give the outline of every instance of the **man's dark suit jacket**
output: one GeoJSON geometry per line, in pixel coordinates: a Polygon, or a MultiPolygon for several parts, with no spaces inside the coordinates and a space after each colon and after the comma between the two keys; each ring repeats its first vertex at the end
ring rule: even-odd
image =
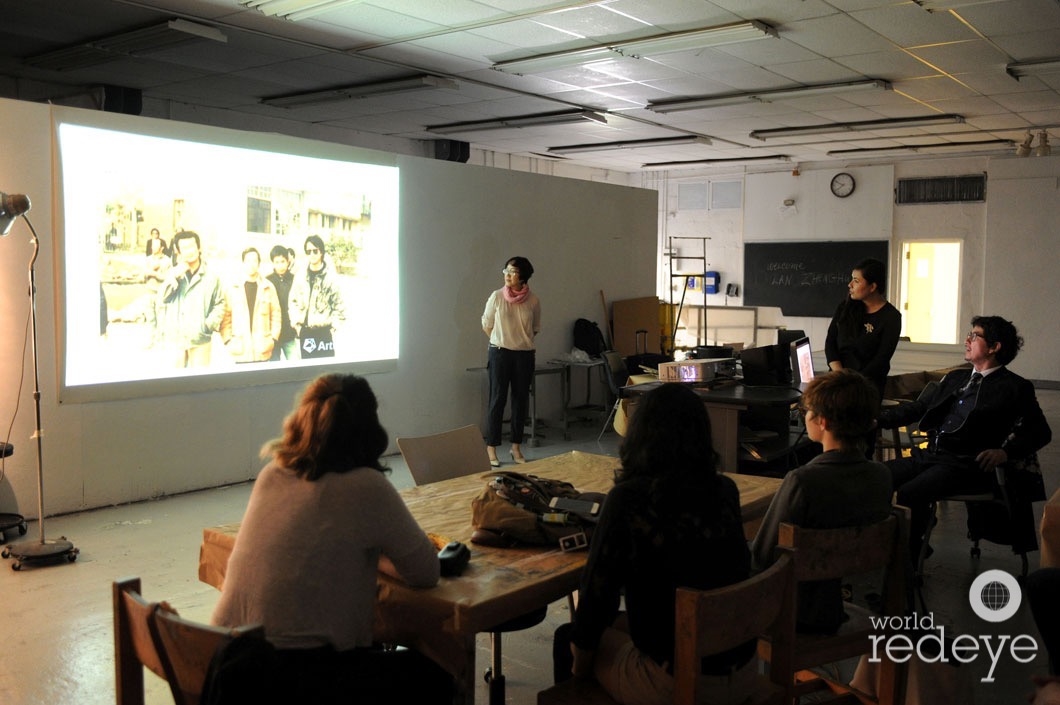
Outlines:
{"type": "MultiPolygon", "coordinates": [[[[1022,460],[1051,441],[1051,429],[1037,401],[1033,384],[1006,368],[1002,367],[983,378],[978,390],[975,404],[957,433],[962,443],[960,454],[974,456],[985,449],[1004,449],[1010,460],[1022,460]]],[[[950,372],[942,379],[936,393],[929,398],[880,410],[879,425],[883,428],[891,428],[918,421],[920,430],[933,436],[941,426],[961,388],[967,384],[973,371],[970,367],[950,372]]]]}

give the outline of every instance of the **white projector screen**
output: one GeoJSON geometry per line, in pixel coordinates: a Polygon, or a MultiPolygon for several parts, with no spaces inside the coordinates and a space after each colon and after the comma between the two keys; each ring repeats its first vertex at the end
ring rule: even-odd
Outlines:
{"type": "MultiPolygon", "coordinates": [[[[396,360],[399,352],[399,178],[398,167],[347,161],[62,122],[58,124],[63,329],[62,390],[70,399],[72,390],[126,385],[130,382],[209,379],[212,387],[287,380],[300,368],[396,360]],[[288,252],[293,281],[285,298],[279,283],[267,283],[274,270],[272,254],[279,250],[288,252]],[[292,327],[302,326],[301,335],[285,346],[268,344],[275,332],[277,310],[286,308],[292,327]],[[156,229],[167,248],[163,255],[147,254],[156,229]],[[192,230],[199,238],[179,237],[181,248],[173,247],[176,234],[192,230]],[[314,252],[318,242],[325,244],[322,263],[314,252]]],[[[128,392],[87,397],[129,396],[128,392]]],[[[152,393],[150,385],[132,396],[152,393]]]]}

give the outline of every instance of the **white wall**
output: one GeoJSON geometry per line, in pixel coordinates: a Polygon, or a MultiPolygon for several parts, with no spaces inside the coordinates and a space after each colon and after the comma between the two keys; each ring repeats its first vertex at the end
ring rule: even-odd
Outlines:
{"type": "MultiPolygon", "coordinates": [[[[652,295],[655,273],[656,194],[647,190],[403,156],[397,159],[402,173],[401,356],[396,371],[369,376],[380,400],[382,420],[392,436],[424,434],[482,419],[485,376],[465,369],[485,363],[486,339],[480,328],[481,312],[489,292],[503,284],[500,269],[508,256],[527,255],[537,270],[530,284],[542,299],[544,328],[539,340],[539,363],[570,349],[573,320],[583,316],[603,323],[600,290],[611,300],[652,295]]],[[[276,434],[304,381],[103,402],[57,404],[56,289],[59,285],[52,234],[54,193],[51,113],[48,106],[0,99],[1,149],[0,191],[29,194],[34,204],[29,216],[43,243],[37,266],[46,515],[102,506],[248,479],[259,470],[258,448],[276,434]]],[[[10,439],[16,448],[0,479],[0,510],[36,516],[36,463],[33,442],[32,372],[28,356],[22,367],[23,331],[28,309],[26,267],[31,251],[26,224],[18,221],[9,237],[0,242],[0,313],[9,330],[0,340],[0,379],[6,391],[0,403],[0,426],[6,427],[18,404],[18,414],[10,439]]],[[[541,383],[539,415],[558,418],[558,385],[554,375],[541,383]]],[[[277,149],[298,142],[294,138],[275,136],[277,149]]]]}
{"type": "MultiPolygon", "coordinates": [[[[767,173],[730,174],[726,172],[646,176],[641,184],[659,191],[660,220],[667,235],[708,235],[710,268],[721,271],[723,288],[726,281],[741,282],[743,243],[749,241],[885,239],[891,242],[889,298],[897,302],[900,243],[907,240],[960,240],[962,249],[959,319],[963,329],[974,315],[1001,315],[1013,321],[1025,339],[1025,348],[1011,367],[1025,377],[1054,385],[1060,382],[1060,357],[1056,353],[1056,342],[1060,337],[1060,290],[1054,284],[1057,254],[1060,243],[1060,157],[923,159],[886,165],[803,166],[798,177],[786,170],[767,173]],[[893,194],[899,178],[950,176],[987,173],[987,197],[985,203],[896,205],[893,194]],[[744,181],[743,211],[683,211],[676,206],[678,184],[733,179],[744,181]],[[858,179],[855,194],[842,200],[832,196],[827,185],[837,171],[848,171],[858,179]],[[795,200],[794,207],[784,207],[785,199],[795,200]]],[[[829,319],[784,316],[777,308],[760,308],[759,313],[759,344],[772,343],[776,326],[806,330],[817,352],[823,349],[829,319]]],[[[926,362],[960,362],[964,346],[916,345],[901,346],[891,366],[898,372],[922,369],[926,362]]],[[[742,305],[742,297],[707,296],[709,305],[742,305]]],[[[851,264],[860,258],[854,245],[851,252],[851,264]]],[[[665,272],[665,258],[661,259],[659,272],[665,272]]]]}

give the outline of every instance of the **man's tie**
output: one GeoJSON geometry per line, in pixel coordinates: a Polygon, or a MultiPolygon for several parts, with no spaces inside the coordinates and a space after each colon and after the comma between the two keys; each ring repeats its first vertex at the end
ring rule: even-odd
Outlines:
{"type": "Polygon", "coordinates": [[[962,390],[965,393],[972,391],[981,383],[983,376],[980,372],[974,371],[969,380],[962,390]]]}

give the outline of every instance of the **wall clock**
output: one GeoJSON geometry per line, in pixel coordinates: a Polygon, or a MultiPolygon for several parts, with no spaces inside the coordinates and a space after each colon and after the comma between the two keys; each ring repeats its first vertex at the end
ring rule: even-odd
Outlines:
{"type": "Polygon", "coordinates": [[[848,197],[854,192],[856,183],[854,178],[850,173],[842,172],[835,175],[832,179],[830,184],[831,192],[836,196],[842,198],[848,197]]]}

